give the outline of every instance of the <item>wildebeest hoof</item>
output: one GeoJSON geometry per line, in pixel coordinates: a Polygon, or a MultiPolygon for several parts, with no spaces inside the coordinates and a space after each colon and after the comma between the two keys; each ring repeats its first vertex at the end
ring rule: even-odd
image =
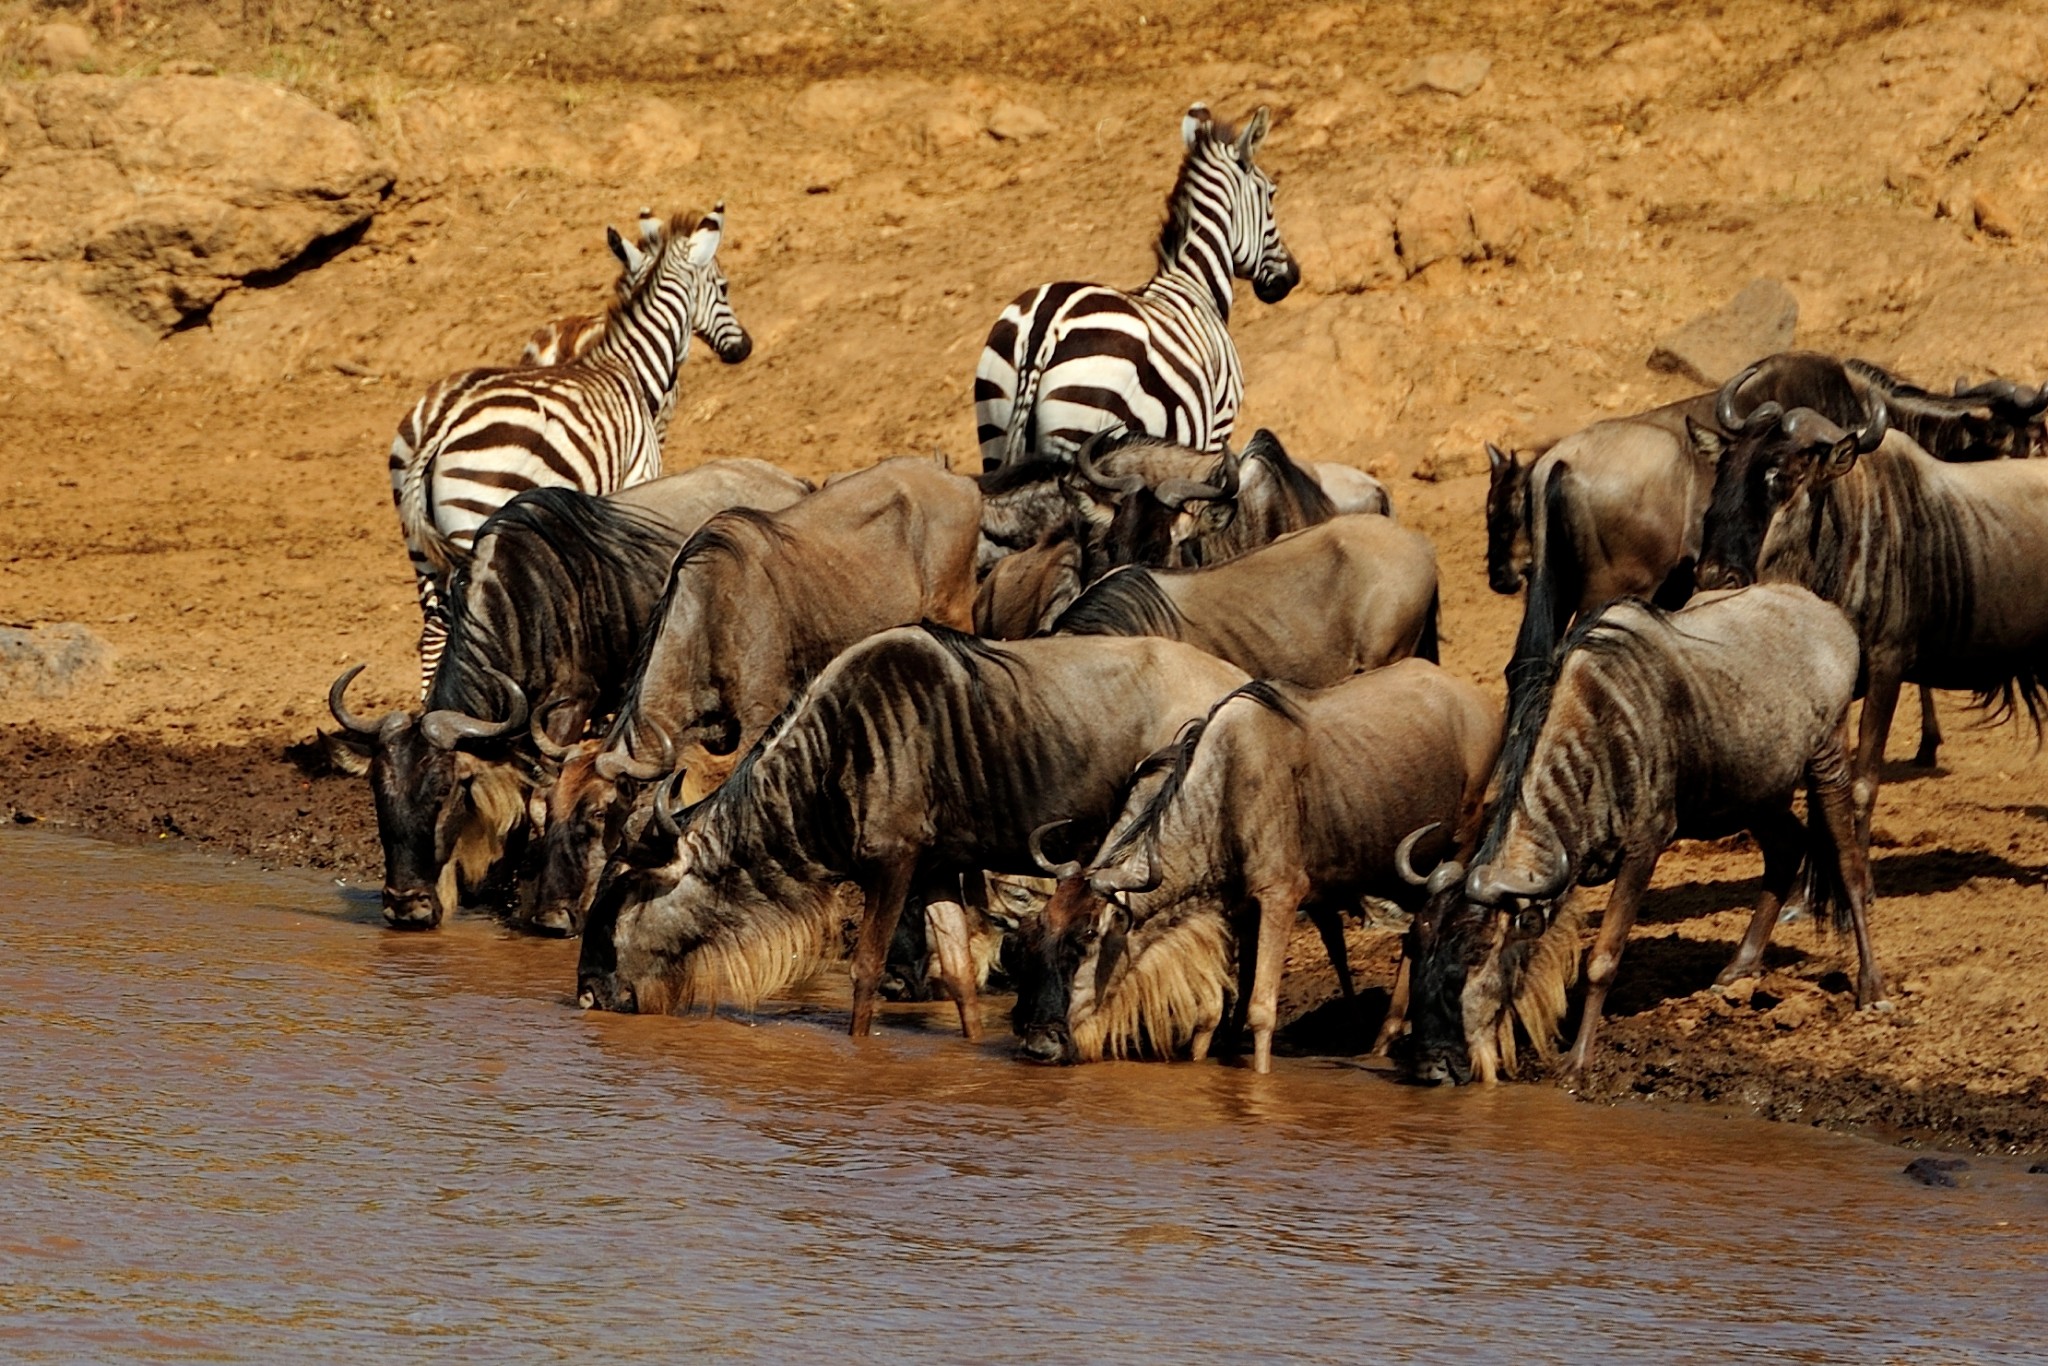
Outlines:
{"type": "Polygon", "coordinates": [[[1879,1014],[1892,1014],[1896,1009],[1895,1005],[1890,999],[1881,998],[1859,1006],[1859,1010],[1879,1014]]]}
{"type": "Polygon", "coordinates": [[[1965,1159],[1955,1158],[1921,1157],[1909,1162],[1903,1170],[1903,1174],[1926,1186],[1950,1188],[1958,1187],[1960,1183],[1952,1173],[1970,1170],[1970,1165],[1965,1159]]]}

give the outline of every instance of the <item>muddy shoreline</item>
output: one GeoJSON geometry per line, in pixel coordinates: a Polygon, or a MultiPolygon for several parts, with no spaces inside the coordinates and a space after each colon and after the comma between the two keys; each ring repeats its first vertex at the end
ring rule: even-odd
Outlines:
{"type": "MultiPolygon", "coordinates": [[[[1768,973],[1745,999],[1728,1000],[1706,989],[1675,995],[1672,966],[1637,943],[1638,974],[1626,962],[1594,1066],[1577,1094],[1593,1104],[1680,1102],[1746,1112],[1768,1119],[1863,1133],[1889,1141],[2005,1154],[2048,1151],[2048,1085],[2000,1092],[1975,1079],[1904,1084],[1834,1056],[1920,1026],[1915,993],[1904,994],[1891,1016],[1857,1015],[1848,976],[1837,971],[1812,981],[1781,969],[1768,973]],[[1776,1048],[1802,1029],[1834,1036],[1828,1061],[1788,1062],[1776,1048]]],[[[0,733],[0,816],[121,844],[174,839],[202,851],[271,867],[313,869],[371,886],[380,874],[374,818],[362,779],[307,774],[278,737],[243,745],[169,743],[135,735],[85,742],[29,727],[0,733]]],[[[1385,934],[1353,927],[1353,957],[1364,998],[1354,1020],[1345,1021],[1318,939],[1304,926],[1289,954],[1281,1050],[1298,1055],[1343,1055],[1365,1045],[1385,1008],[1392,940],[1385,934]]],[[[1719,957],[1701,953],[1697,966],[1710,979],[1719,957]]],[[[1877,863],[1880,896],[1889,877],[1882,856],[1877,863]]],[[[1783,938],[1799,953],[1800,931],[1787,930],[1783,938]]]]}

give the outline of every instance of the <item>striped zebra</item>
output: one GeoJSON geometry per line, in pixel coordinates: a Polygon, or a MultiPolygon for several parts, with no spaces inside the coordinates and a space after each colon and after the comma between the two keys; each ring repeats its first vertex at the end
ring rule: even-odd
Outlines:
{"type": "Polygon", "coordinates": [[[987,339],[974,379],[976,420],[985,471],[1044,456],[1068,460],[1089,435],[1116,426],[1211,453],[1224,450],[1243,391],[1242,369],[1227,329],[1235,278],[1248,278],[1261,301],[1276,303],[1298,282],[1300,270],[1280,239],[1273,212],[1274,182],[1253,160],[1270,122],[1261,106],[1241,133],[1213,120],[1205,105],[1195,104],[1181,123],[1186,151],[1157,245],[1158,268],[1152,279],[1134,292],[1074,281],[1048,284],[1022,294],[1004,310],[987,339]]]}
{"type": "Polygon", "coordinates": [[[729,306],[727,280],[715,261],[725,211],[722,202],[688,231],[689,216],[678,215],[662,230],[641,278],[611,307],[603,336],[587,354],[552,367],[471,370],[451,376],[431,388],[400,426],[389,456],[393,495],[416,577],[424,620],[420,643],[423,689],[431,679],[446,637],[446,578],[464,564],[478,527],[516,494],[540,486],[567,486],[598,495],[643,482],[661,474],[663,440],[673,411],[677,378],[693,333],[704,338],[727,364],[746,359],[752,342],[729,306]]]}
{"type": "MultiPolygon", "coordinates": [[[[521,366],[555,366],[588,353],[604,335],[608,314],[564,316],[542,325],[529,336],[518,362],[521,366]]],[[[615,285],[616,296],[622,300],[640,280],[660,241],[664,224],[645,206],[638,215],[639,241],[628,240],[612,227],[607,228],[607,245],[622,267],[615,285]]]]}

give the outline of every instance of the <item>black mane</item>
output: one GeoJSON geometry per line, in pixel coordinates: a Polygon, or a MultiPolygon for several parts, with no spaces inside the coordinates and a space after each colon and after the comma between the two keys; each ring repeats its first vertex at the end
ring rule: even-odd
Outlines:
{"type": "Polygon", "coordinates": [[[1116,569],[1087,587],[1053,623],[1045,634],[1087,635],[1131,637],[1148,636],[1180,640],[1185,618],[1164,592],[1152,570],[1136,566],[1116,569]]]}

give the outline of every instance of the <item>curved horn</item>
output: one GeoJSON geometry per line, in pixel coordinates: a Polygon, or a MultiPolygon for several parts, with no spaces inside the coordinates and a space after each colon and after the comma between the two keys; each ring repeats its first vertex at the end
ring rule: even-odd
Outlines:
{"type": "Polygon", "coordinates": [[[1724,384],[1717,397],[1715,412],[1716,420],[1723,430],[1731,435],[1739,434],[1745,429],[1745,419],[1737,411],[1735,405],[1739,390],[1761,370],[1763,361],[1753,363],[1724,384]]]}
{"type": "Polygon", "coordinates": [[[630,750],[607,750],[596,759],[595,768],[599,776],[613,782],[624,776],[644,783],[664,776],[675,767],[675,745],[663,727],[650,723],[649,727],[661,742],[661,758],[657,761],[637,760],[631,757],[630,750]]]}
{"type": "MultiPolygon", "coordinates": [[[[1239,492],[1240,480],[1241,453],[1231,452],[1227,447],[1218,469],[1219,482],[1216,486],[1217,492],[1212,496],[1218,499],[1234,499],[1239,492]]],[[[1262,429],[1261,434],[1265,436],[1284,459],[1284,448],[1280,448],[1278,441],[1262,429]]]]}
{"type": "Polygon", "coordinates": [[[1811,408],[1797,407],[1784,414],[1780,424],[1782,433],[1797,447],[1833,446],[1847,435],[1844,429],[1822,414],[1811,408]]]}
{"type": "Polygon", "coordinates": [[[1867,398],[1867,422],[1855,433],[1856,449],[1859,454],[1869,454],[1881,444],[1889,428],[1889,416],[1888,407],[1882,393],[1872,389],[1867,398]]]}
{"type": "Polygon", "coordinates": [[[516,681],[494,668],[487,668],[487,672],[499,682],[509,697],[508,713],[504,720],[492,722],[450,708],[428,712],[421,720],[421,733],[435,748],[452,749],[465,740],[495,740],[528,726],[529,706],[523,690],[516,681]]]}
{"type": "Polygon", "coordinates": [[[1093,462],[1093,454],[1108,438],[1111,432],[1121,432],[1123,428],[1113,428],[1090,437],[1075,453],[1076,468],[1087,480],[1098,487],[1126,497],[1144,488],[1144,479],[1139,475],[1110,476],[1097,469],[1093,462]]]}
{"type": "Polygon", "coordinates": [[[678,816],[679,806],[674,795],[684,776],[684,770],[678,769],[662,780],[653,793],[652,819],[663,833],[672,837],[679,837],[681,832],[678,816]]]}
{"type": "Polygon", "coordinates": [[[1028,841],[1029,850],[1034,861],[1048,875],[1062,881],[1079,876],[1083,870],[1078,859],[1056,864],[1044,853],[1042,845],[1043,838],[1050,830],[1073,823],[1069,818],[1050,822],[1039,826],[1031,832],[1028,841]]]}
{"type": "Polygon", "coordinates": [[[1958,377],[1953,397],[1965,399],[1986,399],[2017,409],[2022,416],[2032,419],[2048,408],[2048,384],[2030,391],[2011,380],[1995,379],[1966,387],[1966,379],[1958,377]]]}
{"type": "Polygon", "coordinates": [[[1107,868],[1090,876],[1091,885],[1099,892],[1138,893],[1153,891],[1163,879],[1148,848],[1140,865],[1107,868]]]}
{"type": "Polygon", "coordinates": [[[1412,831],[1399,842],[1394,854],[1394,869],[1404,882],[1417,886],[1427,886],[1430,878],[1414,870],[1412,859],[1415,847],[1420,840],[1441,827],[1442,822],[1432,822],[1412,831]]]}
{"type": "Polygon", "coordinates": [[[573,746],[564,746],[553,741],[547,727],[547,718],[554,709],[569,703],[572,699],[558,698],[546,703],[532,714],[530,725],[530,737],[537,751],[545,757],[557,761],[567,758],[572,751],[573,746]]]}
{"type": "Polygon", "coordinates": [[[1549,867],[1529,876],[1504,876],[1494,873],[1489,865],[1481,865],[1472,869],[1468,876],[1466,889],[1469,899],[1492,906],[1509,897],[1531,900],[1549,900],[1564,891],[1570,876],[1570,861],[1562,849],[1556,849],[1549,867]]]}
{"type": "Polygon", "coordinates": [[[1440,864],[1438,868],[1432,872],[1424,885],[1428,896],[1434,898],[1464,880],[1466,873],[1465,865],[1461,861],[1451,860],[1440,864]]]}
{"type": "Polygon", "coordinates": [[[345,704],[345,693],[353,681],[368,665],[359,663],[344,671],[331,685],[328,694],[328,705],[333,718],[350,733],[367,738],[376,736],[379,732],[378,725],[363,720],[352,713],[345,704]]]}

